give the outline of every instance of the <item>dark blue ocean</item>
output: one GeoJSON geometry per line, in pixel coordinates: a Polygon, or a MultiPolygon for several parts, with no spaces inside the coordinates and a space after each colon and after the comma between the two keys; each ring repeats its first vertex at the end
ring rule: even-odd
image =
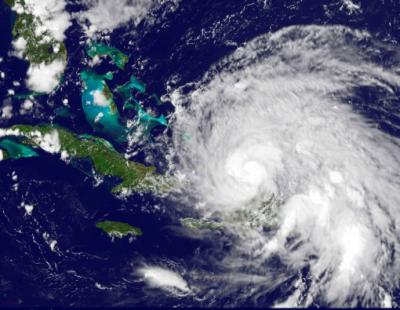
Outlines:
{"type": "MultiPolygon", "coordinates": [[[[196,216],[195,212],[162,198],[136,194],[120,199],[110,193],[112,180],[97,185],[93,179],[49,154],[41,153],[40,157],[0,162],[0,306],[210,306],[232,305],[250,307],[269,305],[271,300],[290,291],[289,285],[270,290],[255,299],[235,301],[235,296],[209,301],[193,295],[177,298],[148,287],[135,276],[135,267],[147,264],[171,264],[176,261],[183,268],[195,268],[218,274],[206,257],[220,258],[230,251],[230,237],[222,232],[210,232],[202,238],[189,238],[180,232],[179,218],[187,216],[196,216]],[[126,222],[142,228],[144,235],[132,241],[126,238],[112,241],[95,227],[96,223],[105,219],[126,222]],[[32,217],[25,215],[24,202],[35,206],[32,217]],[[49,239],[57,241],[56,250],[52,251],[49,246],[49,239]]],[[[133,73],[148,85],[148,92],[161,96],[166,93],[166,82],[174,75],[176,87],[198,80],[211,66],[246,42],[264,33],[273,32],[291,25],[344,25],[354,29],[367,30],[379,40],[395,47],[389,56],[381,53],[379,61],[383,63],[391,61],[394,53],[399,53],[400,35],[400,2],[396,0],[374,0],[362,1],[363,12],[353,16],[341,9],[342,1],[294,0],[289,1],[277,0],[262,1],[252,0],[182,0],[175,11],[167,11],[168,0],[153,12],[154,23],[147,23],[145,18],[137,27],[127,26],[116,29],[111,35],[110,44],[131,55],[124,74],[115,76],[111,89],[133,73]],[[212,37],[201,36],[202,31],[211,29],[219,20],[224,22],[212,37]],[[229,14],[237,18],[225,19],[229,14]]],[[[86,120],[81,107],[81,86],[67,81],[78,81],[80,71],[84,65],[85,47],[79,41],[85,34],[75,20],[66,33],[66,45],[68,52],[68,63],[63,82],[56,92],[36,99],[39,103],[31,114],[21,115],[17,113],[10,119],[0,119],[0,128],[16,124],[36,124],[52,122],[66,127],[80,134],[94,132],[86,120]],[[59,116],[56,111],[67,96],[70,106],[71,117],[59,116]]],[[[14,13],[0,0],[0,68],[7,78],[0,80],[0,104],[11,104],[16,112],[23,100],[8,97],[7,91],[12,88],[18,93],[28,92],[24,84],[28,64],[10,55],[14,13]],[[20,87],[13,86],[13,81],[22,82],[20,87]]],[[[400,138],[400,89],[382,104],[379,92],[372,89],[359,89],[359,102],[353,101],[354,108],[384,132],[400,138]],[[376,102],[367,106],[365,102],[376,102]]],[[[172,115],[174,108],[170,102],[156,108],[160,114],[172,115]]],[[[79,1],[69,0],[66,8],[72,13],[83,9],[79,1]]],[[[148,152],[161,152],[151,148],[140,150],[134,159],[143,162],[148,152]]],[[[171,136],[169,130],[154,129],[148,143],[160,135],[171,136]]],[[[154,163],[162,173],[166,168],[161,157],[154,163]]],[[[119,150],[123,152],[125,145],[118,145],[119,150]]]]}

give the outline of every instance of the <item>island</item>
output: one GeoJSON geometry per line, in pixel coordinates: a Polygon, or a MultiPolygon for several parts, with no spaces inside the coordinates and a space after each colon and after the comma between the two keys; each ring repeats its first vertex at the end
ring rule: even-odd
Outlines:
{"type": "Polygon", "coordinates": [[[49,29],[49,17],[39,14],[23,0],[5,0],[5,3],[9,5],[12,10],[16,12],[16,16],[12,32],[14,38],[13,43],[14,51],[16,56],[26,60],[30,63],[27,84],[33,90],[42,93],[48,93],[54,89],[57,85],[65,68],[67,60],[67,50],[63,41],[63,28],[69,26],[69,15],[60,9],[58,19],[60,29],[49,29]]]}
{"type": "Polygon", "coordinates": [[[116,65],[119,69],[124,69],[125,65],[129,61],[129,57],[125,54],[116,48],[99,43],[93,43],[88,46],[88,47],[86,51],[88,55],[92,58],[104,56],[109,56],[111,59],[112,63],[116,65]]]}
{"type": "Polygon", "coordinates": [[[101,222],[97,222],[96,227],[102,230],[106,233],[111,237],[114,238],[114,237],[121,238],[128,236],[132,236],[135,237],[143,235],[143,233],[141,229],[137,227],[132,226],[127,223],[114,221],[105,221],[101,222]]]}
{"type": "Polygon", "coordinates": [[[30,147],[18,142],[14,140],[5,138],[5,139],[0,140],[0,150],[2,150],[1,157],[2,160],[9,158],[17,159],[24,158],[34,157],[39,156],[37,152],[35,151],[30,147]]]}
{"type": "MultiPolygon", "coordinates": [[[[88,159],[91,163],[96,174],[103,176],[114,177],[121,181],[111,189],[113,193],[145,192],[159,192],[168,188],[167,182],[165,182],[165,177],[157,173],[155,167],[145,165],[125,159],[124,156],[117,152],[107,140],[95,136],[87,135],[78,135],[60,126],[49,124],[43,124],[41,125],[15,125],[4,129],[0,129],[0,139],[4,141],[5,138],[13,140],[18,139],[20,145],[34,149],[40,149],[48,153],[59,155],[61,159],[69,163],[71,159],[88,159]]],[[[14,156],[19,152],[10,153],[10,148],[4,147],[5,143],[0,143],[0,148],[4,159],[17,159],[21,156],[14,156]]],[[[15,142],[14,147],[19,143],[15,142]]]]}
{"type": "MultiPolygon", "coordinates": [[[[134,110],[137,115],[136,122],[129,126],[126,126],[126,120],[122,119],[107,81],[113,80],[113,73],[109,72],[101,74],[96,72],[93,67],[98,62],[94,62],[91,67],[81,71],[80,76],[82,83],[82,94],[81,98],[83,111],[88,122],[96,132],[101,132],[118,143],[125,143],[129,134],[136,129],[148,135],[155,126],[163,126],[168,127],[167,120],[164,115],[154,116],[153,111],[148,111],[144,108],[142,102],[136,97],[137,93],[149,98],[146,90],[148,86],[132,74],[127,82],[117,86],[115,90],[123,100],[123,111],[134,110]]],[[[116,65],[120,70],[124,69],[129,57],[117,48],[100,43],[91,42],[86,49],[87,55],[93,59],[103,56],[107,56],[111,58],[111,62],[116,65]]],[[[161,105],[162,103],[156,95],[153,93],[150,97],[156,100],[157,104],[161,105]]]]}
{"type": "Polygon", "coordinates": [[[104,74],[97,74],[89,70],[84,70],[80,73],[81,81],[82,79],[83,90],[81,98],[83,111],[88,122],[94,130],[101,132],[111,138],[118,143],[122,143],[126,141],[128,130],[120,121],[120,114],[111,92],[105,80],[110,80],[114,77],[111,72],[104,74]]]}
{"type": "Polygon", "coordinates": [[[216,230],[221,230],[225,227],[224,226],[223,224],[215,221],[201,219],[189,218],[182,218],[180,221],[182,225],[183,226],[191,229],[195,229],[199,230],[203,229],[216,230]]]}
{"type": "MultiPolygon", "coordinates": [[[[152,128],[159,125],[163,126],[168,127],[167,121],[164,115],[161,115],[158,117],[152,115],[145,110],[139,100],[138,100],[133,96],[132,92],[135,91],[142,94],[146,94],[146,84],[140,81],[133,75],[131,75],[130,80],[123,84],[118,86],[116,90],[120,94],[122,98],[124,103],[123,108],[125,110],[134,109],[137,113],[138,119],[137,123],[144,128],[145,132],[150,132],[152,128]]],[[[154,94],[150,97],[156,99],[157,104],[161,104],[157,97],[154,94]]]]}

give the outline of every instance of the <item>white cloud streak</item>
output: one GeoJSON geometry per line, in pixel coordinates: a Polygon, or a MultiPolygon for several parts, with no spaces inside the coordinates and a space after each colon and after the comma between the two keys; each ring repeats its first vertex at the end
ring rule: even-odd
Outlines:
{"type": "Polygon", "coordinates": [[[162,288],[167,290],[176,289],[184,293],[188,293],[190,290],[186,282],[179,273],[177,273],[168,269],[155,266],[147,266],[142,268],[138,272],[143,278],[150,286],[162,288]]]}
{"type": "Polygon", "coordinates": [[[115,0],[111,1],[107,0],[88,0],[86,3],[88,9],[79,13],[79,19],[85,26],[86,33],[90,36],[97,32],[106,32],[111,31],[120,26],[126,23],[131,22],[136,25],[143,19],[156,1],[152,0],[115,0]]]}

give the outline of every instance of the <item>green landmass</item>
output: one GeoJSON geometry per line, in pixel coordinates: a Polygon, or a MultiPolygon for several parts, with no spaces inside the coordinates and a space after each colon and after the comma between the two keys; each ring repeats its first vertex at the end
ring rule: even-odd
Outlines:
{"type": "MultiPolygon", "coordinates": [[[[62,62],[66,62],[67,56],[67,51],[64,43],[53,38],[47,30],[43,34],[38,34],[34,31],[43,25],[42,21],[38,18],[24,10],[24,12],[20,14],[17,13],[16,19],[13,28],[12,33],[15,40],[22,38],[26,41],[26,47],[22,55],[31,63],[36,64],[44,63],[48,64],[56,60],[61,60],[62,62]]],[[[5,2],[11,7],[18,4],[25,8],[25,0],[6,0],[5,2]]]]}
{"type": "Polygon", "coordinates": [[[96,136],[91,135],[87,134],[83,134],[78,136],[80,137],[78,138],[85,139],[86,139],[90,141],[94,141],[94,142],[103,144],[106,147],[115,152],[117,152],[116,151],[112,144],[106,140],[98,137],[96,136]]]}
{"type": "Polygon", "coordinates": [[[217,216],[218,221],[205,219],[185,218],[180,219],[181,225],[188,228],[199,231],[204,229],[215,230],[234,229],[237,231],[241,231],[244,235],[250,228],[262,231],[270,231],[277,228],[279,219],[278,214],[279,207],[283,202],[273,195],[267,200],[256,204],[251,208],[233,210],[228,215],[224,215],[218,212],[214,212],[213,216],[217,216]]]}
{"type": "Polygon", "coordinates": [[[16,137],[25,138],[20,142],[25,145],[34,148],[40,148],[49,153],[58,154],[65,158],[82,159],[89,159],[93,166],[95,172],[103,176],[115,177],[119,179],[120,183],[111,189],[113,193],[121,193],[125,191],[161,191],[167,188],[163,182],[164,178],[155,172],[155,167],[151,166],[146,166],[126,159],[111,146],[109,142],[99,137],[83,136],[79,136],[64,128],[48,124],[34,126],[26,125],[17,125],[4,129],[0,129],[0,137],[16,137]],[[58,140],[55,144],[53,141],[53,146],[49,148],[48,141],[58,140]]]}
{"type": "Polygon", "coordinates": [[[90,57],[94,58],[96,56],[109,56],[111,59],[112,63],[116,65],[119,69],[124,69],[124,68],[126,64],[129,60],[128,56],[116,48],[99,43],[92,43],[87,49],[87,53],[90,57]]]}
{"type": "Polygon", "coordinates": [[[40,155],[36,152],[30,147],[8,138],[5,138],[0,140],[0,150],[2,150],[2,159],[16,159],[34,157],[38,156],[40,155]]]}
{"type": "Polygon", "coordinates": [[[127,223],[114,221],[105,221],[101,222],[97,222],[96,227],[102,230],[110,236],[120,238],[131,235],[132,236],[139,236],[143,235],[143,233],[141,229],[137,227],[132,226],[127,223]]]}
{"type": "Polygon", "coordinates": [[[17,0],[4,0],[4,2],[8,5],[12,7],[12,5],[13,7],[15,3],[19,1],[17,0]]]}

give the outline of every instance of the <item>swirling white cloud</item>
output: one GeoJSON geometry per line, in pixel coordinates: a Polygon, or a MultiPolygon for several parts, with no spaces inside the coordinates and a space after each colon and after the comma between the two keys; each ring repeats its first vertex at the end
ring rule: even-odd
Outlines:
{"type": "Polygon", "coordinates": [[[373,62],[370,56],[377,50],[365,48],[362,42],[367,40],[373,46],[373,39],[366,33],[337,26],[295,26],[255,39],[215,66],[189,95],[178,90],[171,97],[177,108],[175,124],[175,154],[179,162],[175,169],[187,180],[181,197],[189,197],[200,206],[205,215],[218,213],[227,219],[237,210],[255,209],[273,196],[278,201],[275,220],[279,223],[269,235],[256,229],[246,232],[233,226],[242,241],[237,244],[239,251],[252,254],[250,264],[260,266],[272,256],[277,255],[293,272],[308,265],[311,283],[307,291],[297,292],[296,298],[292,298],[293,305],[309,305],[317,299],[331,305],[356,305],[358,300],[365,305],[379,305],[390,297],[390,290],[395,288],[399,279],[399,252],[400,160],[400,141],[384,133],[348,105],[357,87],[375,87],[390,96],[400,85],[399,67],[384,67],[373,62]]]}

